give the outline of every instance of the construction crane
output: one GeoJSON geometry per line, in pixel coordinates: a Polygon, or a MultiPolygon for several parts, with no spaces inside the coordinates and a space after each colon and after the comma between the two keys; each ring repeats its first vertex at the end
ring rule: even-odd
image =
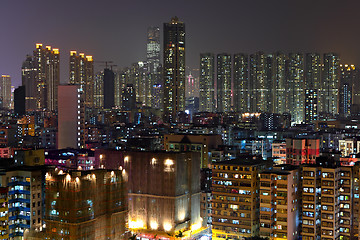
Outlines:
{"type": "Polygon", "coordinates": [[[112,71],[112,67],[118,66],[114,64],[110,64],[114,62],[112,61],[94,61],[97,63],[106,63],[98,66],[105,66],[106,69],[108,69],[108,65],[112,71]]]}

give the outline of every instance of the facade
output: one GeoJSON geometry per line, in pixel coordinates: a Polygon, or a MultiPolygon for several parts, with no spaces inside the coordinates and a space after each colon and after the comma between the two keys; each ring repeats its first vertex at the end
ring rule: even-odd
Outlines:
{"type": "Polygon", "coordinates": [[[161,75],[160,56],[160,28],[155,26],[148,27],[147,36],[147,60],[146,58],[147,65],[146,94],[145,105],[150,107],[157,108],[158,107],[156,103],[153,99],[157,95],[156,86],[162,83],[161,75]]]}
{"type": "Polygon", "coordinates": [[[272,112],[281,114],[287,112],[288,106],[288,100],[286,94],[287,94],[286,75],[286,55],[282,53],[278,52],[274,54],[273,55],[272,61],[271,76],[273,80],[273,83],[271,87],[271,103],[272,101],[271,110],[272,112]]]}
{"type": "Polygon", "coordinates": [[[79,53],[78,55],[76,51],[70,51],[70,63],[69,72],[70,84],[80,85],[84,93],[85,106],[90,108],[93,107],[94,101],[94,67],[93,60],[92,56],[87,56],[83,53],[79,53]]]}
{"type": "Polygon", "coordinates": [[[164,23],[164,40],[163,42],[164,46],[163,53],[164,62],[163,66],[164,80],[164,118],[165,122],[176,122],[178,113],[185,110],[185,24],[176,17],[173,17],[169,23],[164,23]]]}
{"type": "Polygon", "coordinates": [[[234,110],[241,113],[250,112],[250,84],[249,80],[248,61],[248,55],[239,53],[240,54],[234,54],[233,61],[233,84],[234,88],[233,92],[234,110]]]}
{"type": "Polygon", "coordinates": [[[94,84],[94,108],[99,109],[103,109],[104,105],[104,71],[100,72],[95,75],[94,84]]]}
{"type": "Polygon", "coordinates": [[[52,49],[51,46],[46,46],[44,49],[42,44],[38,43],[34,51],[33,56],[33,65],[36,70],[35,81],[36,79],[36,106],[38,110],[57,111],[57,100],[58,86],[60,82],[60,56],[59,49],[52,49]]]}
{"type": "Polygon", "coordinates": [[[321,59],[319,54],[315,53],[307,53],[305,57],[305,122],[310,123],[318,119],[318,113],[320,100],[319,95],[321,92],[320,86],[321,82],[321,59]]]}
{"type": "Polygon", "coordinates": [[[300,192],[300,178],[299,169],[290,165],[279,165],[279,166],[270,171],[261,172],[260,177],[260,237],[272,239],[298,239],[299,235],[300,219],[300,198],[299,200],[300,192]]]}
{"type": "Polygon", "coordinates": [[[267,82],[266,73],[266,55],[262,52],[258,52],[250,55],[249,60],[249,76],[251,85],[250,90],[251,98],[251,112],[267,112],[270,107],[270,101],[269,97],[270,87],[270,83],[267,82]]]}
{"type": "Polygon", "coordinates": [[[215,112],[215,108],[216,104],[215,99],[216,99],[215,92],[215,63],[214,54],[210,53],[202,53],[204,54],[200,54],[200,79],[199,83],[200,91],[199,98],[200,108],[200,112],[215,112]]]}
{"type": "Polygon", "coordinates": [[[289,86],[288,97],[289,104],[288,110],[292,117],[292,122],[301,123],[305,120],[305,116],[304,112],[305,108],[305,95],[304,88],[305,90],[304,77],[304,58],[303,54],[297,53],[290,53],[288,61],[288,82],[289,86]]]}
{"type": "Polygon", "coordinates": [[[213,239],[243,239],[246,237],[259,236],[259,208],[260,204],[259,199],[259,172],[265,167],[263,162],[252,159],[238,159],[227,161],[212,163],[212,191],[213,197],[211,201],[212,209],[212,225],[213,239]]]}
{"type": "Polygon", "coordinates": [[[25,114],[26,112],[25,104],[26,104],[25,98],[26,94],[26,91],[25,86],[20,86],[14,90],[14,113],[20,116],[25,114]]]}
{"type": "Polygon", "coordinates": [[[122,91],[122,110],[126,111],[130,111],[136,108],[136,95],[135,90],[132,84],[127,84],[126,89],[125,87],[122,91]]]}
{"type": "Polygon", "coordinates": [[[217,57],[217,111],[220,112],[227,112],[231,111],[232,107],[232,64],[231,55],[227,54],[223,53],[225,54],[218,54],[217,57]]]}
{"type": "Polygon", "coordinates": [[[26,90],[25,99],[26,111],[33,111],[37,109],[37,89],[36,72],[35,63],[33,57],[29,55],[27,55],[25,60],[22,65],[22,85],[25,86],[25,92],[26,90]]]}
{"type": "Polygon", "coordinates": [[[129,226],[130,230],[137,232],[140,239],[149,239],[155,236],[167,239],[181,231],[187,236],[191,230],[193,234],[202,227],[200,212],[200,200],[201,196],[200,185],[200,153],[178,153],[156,152],[124,152],[124,159],[125,169],[128,174],[129,190],[129,226]]]}
{"type": "Polygon", "coordinates": [[[78,85],[60,85],[59,88],[59,100],[58,123],[58,149],[67,148],[83,148],[85,145],[85,114],[83,93],[81,87],[78,85]]]}
{"type": "Polygon", "coordinates": [[[103,104],[104,109],[112,109],[114,106],[115,108],[115,89],[114,91],[115,85],[115,75],[113,71],[107,68],[105,68],[103,74],[103,100],[104,106],[103,104]]]}
{"type": "Polygon", "coordinates": [[[338,55],[333,53],[324,54],[324,62],[322,78],[321,91],[321,107],[320,111],[334,116],[334,115],[338,114],[339,110],[338,101],[339,94],[340,74],[340,69],[339,62],[340,60],[338,55]]]}
{"type": "Polygon", "coordinates": [[[129,239],[125,236],[126,230],[127,204],[125,183],[122,170],[100,170],[64,172],[60,170],[51,171],[46,174],[46,201],[45,199],[46,211],[45,215],[46,223],[46,236],[52,239],[58,239],[62,238],[71,240],[80,239],[98,240],[117,239],[129,239]]]}
{"type": "Polygon", "coordinates": [[[0,99],[2,102],[2,108],[10,110],[12,104],[11,101],[11,77],[8,75],[2,75],[0,78],[0,99]]]}
{"type": "Polygon", "coordinates": [[[313,164],[316,162],[316,158],[320,156],[320,140],[318,139],[292,139],[288,138],[287,140],[286,138],[286,160],[287,164],[297,165],[304,164],[313,164]]]}
{"type": "Polygon", "coordinates": [[[9,239],[9,214],[8,195],[8,188],[6,187],[0,187],[0,239],[4,240],[9,239]]]}

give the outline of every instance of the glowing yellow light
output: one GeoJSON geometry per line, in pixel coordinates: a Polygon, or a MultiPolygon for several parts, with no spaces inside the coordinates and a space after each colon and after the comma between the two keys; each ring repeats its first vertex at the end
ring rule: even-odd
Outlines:
{"type": "Polygon", "coordinates": [[[139,220],[135,221],[129,221],[129,228],[132,229],[139,229],[144,228],[144,222],[142,220],[139,220]]]}
{"type": "Polygon", "coordinates": [[[163,227],[165,231],[171,231],[172,227],[172,224],[168,222],[167,222],[163,224],[163,227]]]}
{"type": "Polygon", "coordinates": [[[114,171],[111,171],[111,176],[114,176],[114,171]]]}
{"type": "Polygon", "coordinates": [[[200,221],[199,222],[192,225],[191,226],[191,231],[195,231],[201,228],[202,225],[200,221]]]}
{"type": "Polygon", "coordinates": [[[63,175],[64,174],[62,170],[60,170],[58,174],[59,175],[63,175]]]}
{"type": "Polygon", "coordinates": [[[67,173],[66,180],[67,181],[71,181],[71,176],[68,174],[67,173]]]}
{"type": "Polygon", "coordinates": [[[129,161],[129,157],[127,155],[124,159],[125,162],[127,163],[129,161]]]}
{"type": "Polygon", "coordinates": [[[96,178],[95,174],[92,174],[92,179],[95,180],[96,178]]]}
{"type": "Polygon", "coordinates": [[[54,55],[55,54],[59,54],[59,49],[55,48],[53,50],[54,55]]]}
{"type": "Polygon", "coordinates": [[[46,49],[50,51],[51,50],[51,46],[46,46],[46,49]]]}
{"type": "Polygon", "coordinates": [[[78,184],[80,181],[80,180],[77,176],[76,179],[75,179],[78,184]]]}
{"type": "Polygon", "coordinates": [[[166,159],[164,163],[166,166],[170,166],[174,164],[174,161],[170,159],[166,159]]]}
{"type": "Polygon", "coordinates": [[[42,48],[43,44],[39,43],[37,43],[36,46],[36,48],[42,48]]]}
{"type": "Polygon", "coordinates": [[[180,221],[183,221],[185,218],[185,210],[181,210],[178,217],[180,221]]]}
{"type": "Polygon", "coordinates": [[[157,163],[157,162],[156,158],[152,158],[151,163],[153,165],[157,163]]]}
{"type": "Polygon", "coordinates": [[[93,57],[91,56],[86,56],[87,61],[93,61],[93,57]]]}
{"type": "Polygon", "coordinates": [[[70,55],[72,56],[77,54],[77,51],[70,51],[70,55]]]}
{"type": "Polygon", "coordinates": [[[82,170],[82,167],[80,166],[79,165],[77,170],[82,170]]]}
{"type": "Polygon", "coordinates": [[[158,223],[155,221],[151,221],[150,226],[152,230],[157,230],[158,228],[158,223]]]}
{"type": "Polygon", "coordinates": [[[49,173],[46,173],[45,178],[46,176],[46,180],[50,180],[51,176],[49,173]]]}

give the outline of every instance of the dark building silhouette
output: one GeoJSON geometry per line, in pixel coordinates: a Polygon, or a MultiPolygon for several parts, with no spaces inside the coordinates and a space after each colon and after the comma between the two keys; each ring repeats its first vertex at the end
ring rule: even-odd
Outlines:
{"type": "Polygon", "coordinates": [[[14,90],[14,110],[15,114],[20,115],[24,115],[26,111],[25,108],[25,99],[26,91],[25,86],[20,86],[14,90]]]}
{"type": "Polygon", "coordinates": [[[114,107],[115,106],[114,93],[115,86],[114,84],[115,76],[113,71],[109,69],[105,68],[104,71],[104,76],[103,80],[104,84],[104,109],[110,109],[114,107]]]}

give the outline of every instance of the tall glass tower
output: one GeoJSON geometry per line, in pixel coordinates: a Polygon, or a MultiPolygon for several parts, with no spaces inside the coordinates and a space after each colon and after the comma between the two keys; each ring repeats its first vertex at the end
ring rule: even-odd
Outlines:
{"type": "Polygon", "coordinates": [[[185,110],[185,24],[179,21],[178,17],[173,17],[169,23],[164,23],[164,42],[163,40],[164,48],[163,47],[164,54],[164,71],[163,69],[164,77],[164,122],[176,122],[178,113],[185,110]]]}
{"type": "Polygon", "coordinates": [[[161,84],[161,80],[160,53],[160,31],[159,27],[152,26],[148,28],[147,35],[147,75],[145,87],[145,94],[146,98],[144,104],[147,106],[156,107],[152,98],[156,97],[155,92],[155,87],[161,84]]]}

